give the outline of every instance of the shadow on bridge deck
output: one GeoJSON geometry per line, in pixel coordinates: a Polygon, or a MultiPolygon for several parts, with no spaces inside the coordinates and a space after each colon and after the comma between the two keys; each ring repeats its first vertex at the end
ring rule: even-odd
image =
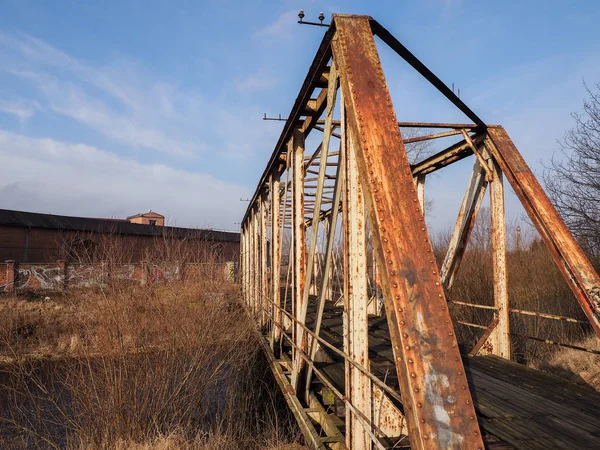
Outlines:
{"type": "MultiPolygon", "coordinates": [[[[494,356],[465,357],[463,360],[473,400],[487,448],[501,449],[600,449],[600,394],[588,387],[576,385],[558,378],[494,356]]],[[[371,372],[399,392],[387,322],[386,318],[369,316],[369,352],[371,372]]],[[[342,351],[343,341],[342,308],[335,307],[329,301],[324,312],[320,336],[342,351]]],[[[332,351],[325,350],[331,362],[314,363],[329,379],[340,392],[344,392],[344,360],[332,351]]],[[[316,307],[315,300],[311,298],[306,325],[312,330],[316,307]]]]}

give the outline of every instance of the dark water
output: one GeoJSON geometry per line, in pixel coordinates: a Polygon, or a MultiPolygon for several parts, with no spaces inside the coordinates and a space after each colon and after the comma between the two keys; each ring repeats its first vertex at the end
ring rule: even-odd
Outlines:
{"type": "Polygon", "coordinates": [[[192,437],[202,433],[217,430],[254,435],[267,431],[276,423],[283,428],[294,428],[293,420],[275,383],[263,355],[258,352],[242,364],[225,361],[215,354],[208,360],[199,360],[193,352],[184,351],[179,354],[153,353],[120,358],[50,359],[24,362],[18,365],[0,367],[0,449],[37,448],[71,448],[79,444],[81,439],[88,442],[109,444],[120,438],[141,442],[158,434],[168,434],[176,430],[192,437]]]}

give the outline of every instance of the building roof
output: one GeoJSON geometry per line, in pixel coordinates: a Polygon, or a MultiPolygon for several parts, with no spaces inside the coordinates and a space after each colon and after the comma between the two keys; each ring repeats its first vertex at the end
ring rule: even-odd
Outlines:
{"type": "Polygon", "coordinates": [[[239,242],[240,237],[238,232],[220,231],[209,229],[199,229],[175,227],[158,227],[150,225],[132,223],[119,219],[87,218],[28,212],[0,209],[0,225],[74,231],[107,233],[146,236],[164,236],[183,237],[203,239],[212,241],[239,242]]]}
{"type": "Polygon", "coordinates": [[[150,211],[143,213],[136,214],[128,217],[127,216],[127,220],[140,217],[148,217],[165,218],[165,216],[161,214],[155,212],[151,210],[150,211]]]}

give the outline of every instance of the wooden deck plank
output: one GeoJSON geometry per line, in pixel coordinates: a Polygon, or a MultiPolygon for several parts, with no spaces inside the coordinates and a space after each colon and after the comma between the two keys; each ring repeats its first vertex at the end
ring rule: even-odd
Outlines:
{"type": "MultiPolygon", "coordinates": [[[[483,431],[494,435],[519,449],[534,450],[554,448],[600,448],[600,395],[594,391],[496,357],[465,358],[465,367],[474,403],[483,431]]],[[[386,319],[379,317],[369,317],[369,351],[373,373],[382,379],[387,375],[386,383],[397,389],[397,378],[393,361],[393,356],[386,319]]],[[[340,349],[343,333],[343,321],[341,308],[335,308],[330,305],[325,310],[321,336],[333,345],[340,349]]],[[[344,364],[340,357],[330,352],[334,363],[319,363],[318,367],[331,379],[335,386],[343,392],[344,386],[344,364]]],[[[309,317],[314,310],[312,304],[309,308],[309,317]]]]}

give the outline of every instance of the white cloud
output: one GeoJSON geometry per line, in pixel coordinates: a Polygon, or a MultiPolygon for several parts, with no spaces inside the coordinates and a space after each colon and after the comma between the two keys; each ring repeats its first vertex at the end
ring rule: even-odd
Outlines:
{"type": "Polygon", "coordinates": [[[29,100],[19,99],[0,99],[0,112],[1,112],[13,115],[17,117],[22,121],[24,121],[32,117],[36,112],[41,110],[41,107],[38,102],[29,100]]]}
{"type": "Polygon", "coordinates": [[[206,148],[190,119],[197,111],[191,108],[203,103],[201,96],[194,92],[180,92],[173,86],[167,83],[148,80],[134,63],[120,58],[106,67],[94,67],[76,59],[38,39],[25,35],[17,38],[0,33],[0,49],[4,48],[5,53],[16,52],[18,62],[4,69],[13,75],[29,80],[41,91],[50,110],[75,120],[101,133],[110,139],[135,147],[141,147],[171,154],[199,154],[206,148]]]}
{"type": "Polygon", "coordinates": [[[3,163],[0,173],[0,207],[5,208],[71,215],[115,217],[123,217],[150,208],[165,214],[170,221],[180,226],[209,226],[222,229],[237,229],[235,223],[242,216],[245,206],[239,199],[248,196],[249,189],[233,183],[226,183],[209,175],[182,170],[160,164],[142,164],[87,145],[63,142],[51,139],[33,138],[0,130],[0,153],[3,163]]]}
{"type": "Polygon", "coordinates": [[[292,29],[298,20],[298,10],[290,10],[281,14],[275,21],[264,27],[258,30],[255,34],[258,37],[263,37],[273,39],[288,38],[292,38],[292,29]]]}

